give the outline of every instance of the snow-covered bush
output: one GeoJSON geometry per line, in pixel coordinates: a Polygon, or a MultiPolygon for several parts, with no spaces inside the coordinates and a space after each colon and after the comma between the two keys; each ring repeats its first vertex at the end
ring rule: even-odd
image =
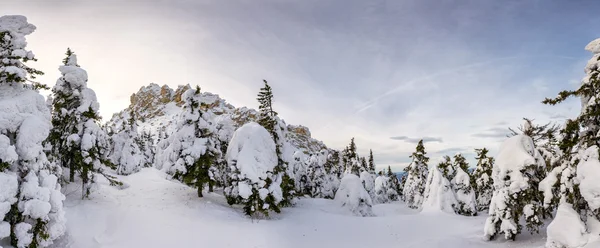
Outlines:
{"type": "Polygon", "coordinates": [[[347,174],[342,178],[340,186],[335,196],[334,200],[340,204],[342,208],[346,209],[355,215],[360,216],[373,216],[372,207],[372,200],[370,196],[364,187],[359,177],[353,174],[347,174]]]}
{"type": "Polygon", "coordinates": [[[505,238],[514,240],[517,235],[521,232],[522,226],[519,219],[524,218],[530,232],[536,232],[542,223],[543,212],[542,206],[543,198],[538,189],[539,182],[542,176],[538,174],[540,168],[544,168],[545,164],[543,159],[535,147],[531,138],[524,135],[517,135],[510,138],[503,143],[501,147],[492,171],[492,177],[494,184],[494,191],[489,210],[489,214],[484,229],[485,236],[490,240],[500,234],[504,234],[505,238]]]}
{"type": "Polygon", "coordinates": [[[374,197],[375,177],[375,175],[366,170],[365,170],[360,173],[360,178],[362,183],[364,187],[372,198],[374,197]]]}
{"type": "Polygon", "coordinates": [[[471,180],[469,174],[461,168],[456,168],[456,173],[455,177],[451,180],[452,189],[454,190],[457,202],[458,202],[455,207],[456,213],[461,215],[472,216],[477,215],[476,203],[475,192],[471,186],[471,180]]]}
{"type": "Polygon", "coordinates": [[[33,89],[45,86],[40,84],[30,85],[24,83],[42,73],[26,66],[22,63],[31,60],[35,60],[33,53],[26,50],[25,36],[31,34],[36,27],[28,23],[26,18],[22,16],[1,16],[0,21],[0,239],[9,238],[12,246],[17,247],[47,247],[64,234],[66,227],[66,220],[64,216],[63,203],[65,197],[61,192],[61,187],[58,181],[62,169],[49,162],[44,152],[42,143],[49,134],[50,124],[50,112],[42,95],[33,89]]]}
{"type": "Polygon", "coordinates": [[[428,168],[427,162],[429,161],[429,158],[425,156],[426,154],[423,143],[422,139],[418,144],[415,152],[411,155],[412,161],[409,166],[408,173],[404,184],[403,193],[404,198],[408,206],[415,209],[420,208],[424,198],[425,185],[426,183],[428,168]]]}
{"type": "Polygon", "coordinates": [[[177,130],[167,139],[168,146],[157,155],[157,159],[158,167],[174,178],[181,181],[190,186],[197,188],[197,193],[199,197],[203,197],[203,189],[207,184],[210,192],[212,192],[215,181],[212,169],[221,153],[219,143],[215,140],[214,129],[207,120],[207,116],[212,113],[201,110],[205,104],[199,86],[195,89],[190,89],[185,92],[182,97],[184,101],[183,110],[177,123],[177,130]]]}
{"type": "Polygon", "coordinates": [[[231,173],[230,177],[232,181],[229,186],[225,188],[225,196],[227,197],[228,203],[233,204],[239,203],[244,205],[244,210],[247,215],[259,217],[268,216],[269,211],[280,212],[279,205],[282,199],[281,176],[273,172],[277,164],[277,155],[274,141],[266,129],[254,122],[250,122],[239,128],[234,134],[229,144],[226,155],[231,173]]]}
{"type": "Polygon", "coordinates": [[[383,175],[379,175],[375,180],[374,192],[373,201],[376,204],[381,204],[390,202],[398,200],[398,195],[397,191],[393,187],[392,180],[388,177],[383,175]]]}
{"type": "Polygon", "coordinates": [[[476,203],[478,211],[482,211],[488,209],[490,204],[493,193],[493,182],[491,177],[494,160],[492,157],[488,157],[487,154],[489,151],[485,148],[481,149],[476,149],[477,157],[476,155],[477,165],[472,176],[473,186],[476,192],[476,203]]]}
{"type": "Polygon", "coordinates": [[[425,194],[425,199],[422,205],[422,212],[428,213],[429,212],[438,212],[455,213],[455,209],[458,204],[453,190],[449,181],[437,167],[432,167],[428,174],[426,185],[425,194]]]}

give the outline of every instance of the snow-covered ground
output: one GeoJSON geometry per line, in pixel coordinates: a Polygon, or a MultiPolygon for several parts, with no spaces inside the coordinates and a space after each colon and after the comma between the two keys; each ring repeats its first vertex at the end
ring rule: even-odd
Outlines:
{"type": "Polygon", "coordinates": [[[92,195],[90,200],[80,200],[81,194],[80,189],[66,188],[67,200],[65,204],[68,221],[68,235],[55,245],[59,247],[88,248],[173,247],[313,247],[413,247],[417,248],[444,247],[454,248],[499,247],[531,248],[543,247],[545,239],[543,234],[532,236],[525,234],[519,236],[517,242],[503,241],[486,242],[482,238],[482,230],[486,216],[468,217],[440,213],[432,214],[422,214],[408,208],[401,202],[373,206],[376,217],[357,217],[336,205],[336,201],[321,199],[300,199],[296,207],[284,209],[282,213],[269,220],[252,220],[245,216],[240,208],[231,208],[219,193],[207,194],[205,198],[198,198],[195,190],[180,183],[169,180],[167,175],[153,168],[147,168],[138,173],[120,178],[130,186],[122,190],[103,185],[92,195]]]}

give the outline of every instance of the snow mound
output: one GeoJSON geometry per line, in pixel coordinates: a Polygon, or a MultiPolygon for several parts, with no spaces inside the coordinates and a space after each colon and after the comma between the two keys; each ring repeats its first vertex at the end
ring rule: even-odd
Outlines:
{"type": "Polygon", "coordinates": [[[340,204],[344,208],[350,211],[355,215],[360,216],[373,216],[372,205],[372,200],[369,194],[365,189],[362,184],[361,179],[357,176],[353,174],[346,174],[342,179],[338,190],[336,193],[334,200],[340,204]]]}
{"type": "Polygon", "coordinates": [[[598,161],[598,146],[592,146],[585,151],[587,159],[579,164],[577,167],[577,178],[581,184],[579,186],[581,194],[587,202],[590,208],[595,211],[600,208],[600,161],[598,161]]]}
{"type": "Polygon", "coordinates": [[[573,209],[571,204],[563,203],[558,208],[555,218],[550,224],[547,229],[548,236],[546,246],[548,248],[572,248],[581,247],[586,244],[586,229],[585,225],[581,220],[579,214],[573,209]]]}
{"type": "Polygon", "coordinates": [[[242,176],[251,180],[251,182],[256,183],[267,178],[267,173],[272,172],[277,163],[277,157],[275,143],[266,129],[255,122],[250,122],[239,128],[234,134],[229,144],[227,151],[227,158],[228,164],[235,164],[238,168],[242,176]]]}
{"type": "Polygon", "coordinates": [[[441,212],[450,213],[454,214],[454,207],[458,205],[454,192],[451,187],[450,183],[442,174],[437,168],[432,168],[428,175],[425,192],[425,199],[422,206],[422,213],[430,213],[441,212]]]}

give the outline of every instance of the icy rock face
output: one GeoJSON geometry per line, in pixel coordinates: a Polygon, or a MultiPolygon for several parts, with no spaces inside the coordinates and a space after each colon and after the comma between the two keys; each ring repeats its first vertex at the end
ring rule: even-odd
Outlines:
{"type": "Polygon", "coordinates": [[[368,192],[364,188],[360,178],[353,174],[347,174],[342,178],[340,186],[335,196],[334,200],[340,204],[343,208],[348,210],[355,215],[364,217],[369,216],[374,216],[372,209],[372,200],[368,192]]]}

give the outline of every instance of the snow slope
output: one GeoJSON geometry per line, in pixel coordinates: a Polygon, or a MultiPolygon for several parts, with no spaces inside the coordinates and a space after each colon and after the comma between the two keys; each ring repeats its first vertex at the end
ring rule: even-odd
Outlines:
{"type": "Polygon", "coordinates": [[[68,221],[68,235],[56,247],[115,248],[138,247],[150,248],[177,247],[269,247],[277,248],[288,247],[342,247],[346,248],[373,247],[405,247],[409,248],[450,247],[470,248],[487,247],[542,248],[545,240],[540,236],[521,235],[516,242],[504,241],[487,242],[482,239],[482,228],[486,216],[470,217],[447,215],[420,214],[399,202],[373,206],[376,217],[355,217],[340,208],[333,200],[319,199],[301,199],[296,207],[283,209],[282,213],[269,220],[252,220],[244,216],[240,208],[231,208],[219,193],[205,194],[205,198],[197,198],[195,190],[177,182],[167,180],[167,175],[153,168],[147,168],[138,173],[120,178],[130,186],[122,191],[102,184],[89,200],[79,200],[80,195],[78,189],[67,188],[66,210],[68,221]]]}

